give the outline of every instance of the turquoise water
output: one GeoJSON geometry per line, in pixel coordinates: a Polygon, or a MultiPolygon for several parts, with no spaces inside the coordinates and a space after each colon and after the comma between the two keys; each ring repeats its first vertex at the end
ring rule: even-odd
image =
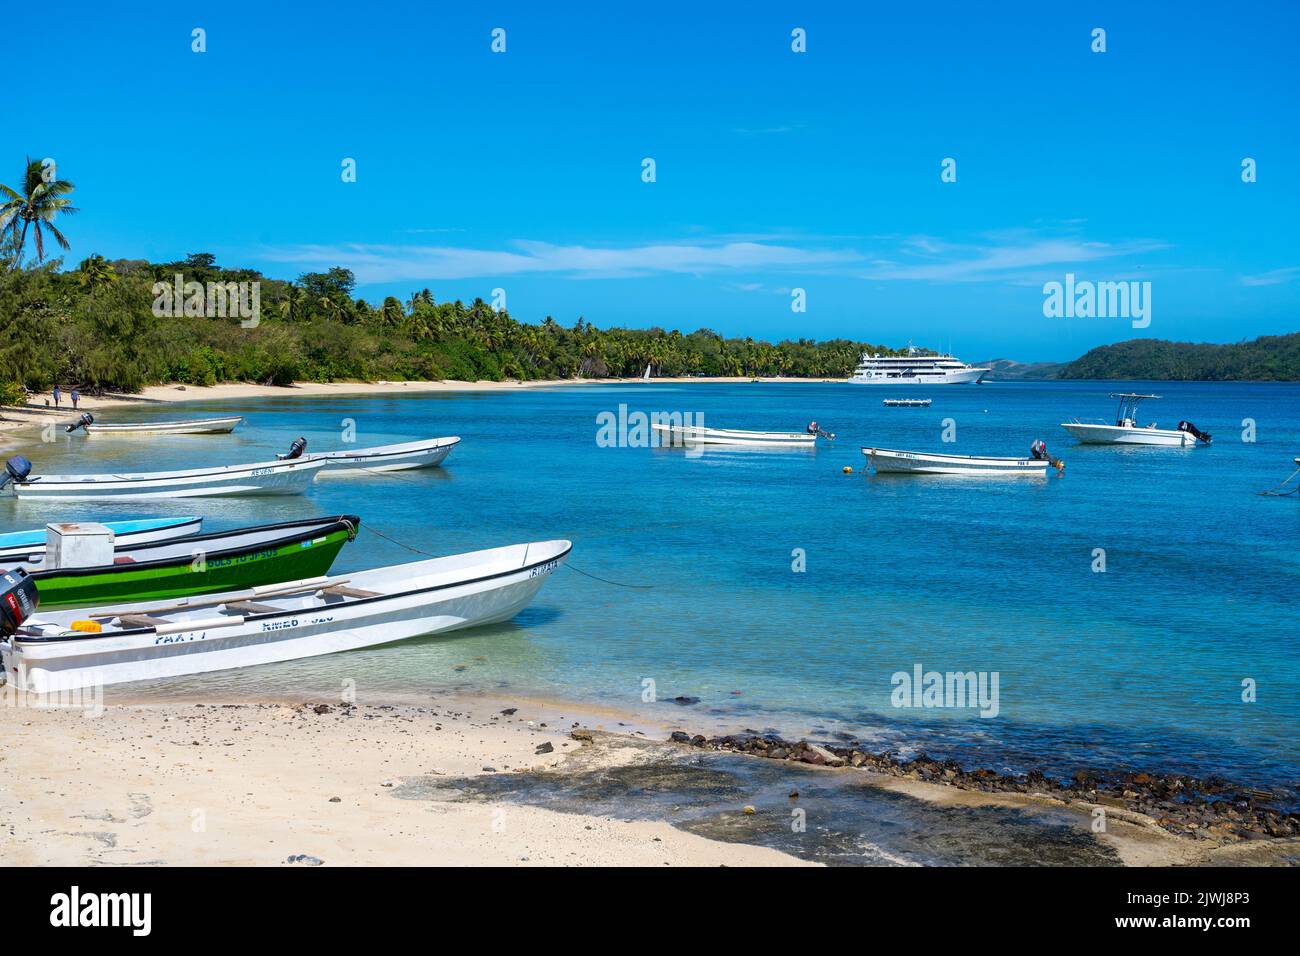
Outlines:
{"type": "Polygon", "coordinates": [[[241,413],[250,421],[233,435],[146,440],[69,437],[22,449],[41,471],[153,470],[265,459],[302,434],[316,451],[339,448],[345,419],[355,421],[357,447],[454,433],[464,438],[441,470],[359,479],[320,479],[306,498],[159,502],[135,508],[0,501],[0,532],[60,519],[204,513],[208,530],[317,514],[357,512],[365,529],[334,566],[339,571],[418,559],[394,540],[435,555],[553,536],[573,539],[572,567],[554,574],[532,607],[508,625],[358,652],[164,683],[155,690],[170,694],[336,693],[349,680],[362,701],[435,694],[452,687],[595,700],[691,727],[722,719],[793,734],[848,734],[907,752],[921,750],[993,767],[1070,769],[1089,764],[1218,773],[1243,782],[1294,782],[1300,775],[1300,639],[1295,626],[1300,500],[1256,495],[1288,475],[1300,450],[1300,387],[1288,384],[1012,383],[932,389],[929,409],[883,408],[881,390],[841,384],[647,384],[472,393],[237,402],[114,413],[114,420],[241,413]],[[597,415],[629,410],[693,413],[713,426],[796,431],[814,417],[840,439],[815,450],[706,452],[597,445],[597,415]],[[1068,463],[1063,478],[1004,480],[844,476],[842,467],[862,468],[861,445],[1021,456],[1037,437],[1068,463]],[[1058,422],[1113,414],[1112,390],[1162,393],[1141,415],[1169,428],[1185,417],[1216,436],[1213,447],[1125,449],[1074,446],[1058,422]],[[890,676],[919,664],[926,670],[998,673],[998,716],[984,719],[972,708],[896,708],[890,676]],[[1242,680],[1255,681],[1257,702],[1242,702],[1242,680]],[[1257,441],[1242,441],[1243,419],[1255,420],[1257,441]],[[956,442],[940,441],[945,418],[955,422],[956,442]],[[1098,548],[1105,550],[1105,573],[1093,572],[1098,548]],[[679,695],[701,699],[688,707],[670,701],[679,695]],[[807,570],[791,570],[800,548],[807,570]]]}

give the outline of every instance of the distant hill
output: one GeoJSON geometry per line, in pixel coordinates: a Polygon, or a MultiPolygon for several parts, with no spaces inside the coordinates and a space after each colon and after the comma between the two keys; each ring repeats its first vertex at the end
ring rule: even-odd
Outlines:
{"type": "Polygon", "coordinates": [[[1300,380],[1300,332],[1279,336],[1266,336],[1233,344],[1186,343],[1152,339],[1135,339],[1093,349],[1079,358],[1060,367],[1056,377],[1070,379],[1189,380],[1222,381],[1239,380],[1272,381],[1300,380]]]}
{"type": "Polygon", "coordinates": [[[1035,363],[1023,363],[1008,359],[997,359],[972,363],[977,367],[993,370],[984,378],[988,381],[1031,380],[1043,380],[1055,378],[1059,370],[1062,366],[1058,363],[1041,362],[1035,363]]]}

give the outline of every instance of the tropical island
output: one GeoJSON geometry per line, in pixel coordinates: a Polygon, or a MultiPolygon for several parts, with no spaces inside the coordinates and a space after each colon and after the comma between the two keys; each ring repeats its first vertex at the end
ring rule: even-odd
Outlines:
{"type": "MultiPolygon", "coordinates": [[[[72,204],[73,182],[54,177],[39,161],[27,160],[19,186],[0,185],[0,372],[0,404],[20,404],[28,393],[57,385],[89,391],[137,391],[148,385],[241,382],[281,385],[303,382],[398,380],[524,381],[639,377],[648,367],[655,376],[846,378],[863,352],[902,354],[900,349],[847,339],[766,341],[725,337],[711,330],[600,328],[580,316],[569,326],[547,316],[540,324],[526,324],[484,301],[438,301],[431,289],[416,290],[404,301],[390,295],[377,305],[355,296],[355,276],[345,267],[305,273],[292,281],[267,277],[256,270],[219,266],[214,255],[202,251],[168,263],[87,255],[74,271],[51,253],[72,248],[60,225],[77,210],[72,204]],[[239,312],[225,298],[251,288],[256,298],[239,312]],[[213,289],[220,294],[213,314],[213,289]]],[[[1066,365],[998,363],[993,378],[1083,378],[1300,380],[1300,333],[1232,345],[1199,345],[1143,339],[1103,346],[1066,365]]]]}

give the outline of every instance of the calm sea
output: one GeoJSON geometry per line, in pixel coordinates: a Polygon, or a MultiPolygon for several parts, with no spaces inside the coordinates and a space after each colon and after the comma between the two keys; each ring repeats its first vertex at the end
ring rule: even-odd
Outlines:
{"type": "Polygon", "coordinates": [[[592,700],[693,727],[721,721],[791,734],[848,734],[876,744],[998,767],[1128,766],[1220,774],[1245,782],[1293,783],[1300,775],[1300,662],[1295,593],[1300,567],[1300,500],[1257,495],[1289,474],[1300,448],[1300,386],[1285,384],[1013,383],[935,388],[927,409],[884,408],[885,390],[843,384],[645,384],[493,392],[235,402],[113,412],[113,420],[240,413],[249,421],[232,436],[118,440],[71,437],[22,449],[45,473],[167,469],[268,459],[301,434],[313,450],[338,449],[351,422],[358,447],[454,433],[464,438],[443,469],[363,479],[320,479],[307,497],[154,503],[140,508],[0,501],[3,531],[61,520],[186,513],[204,514],[208,531],[316,514],[359,513],[364,529],[334,567],[346,571],[444,554],[533,539],[566,537],[575,541],[570,567],[553,576],[532,606],[511,624],[364,651],[158,684],[145,693],[196,695],[336,694],[350,680],[360,700],[425,698],[453,687],[592,700]],[[839,438],[812,451],[685,451],[598,445],[598,415],[630,412],[689,412],[718,427],[797,431],[814,418],[839,438]],[[1063,478],[1007,480],[864,477],[861,444],[971,454],[1024,455],[1037,437],[1068,463],[1063,478]],[[1114,414],[1109,392],[1122,389],[1163,394],[1141,416],[1172,428],[1183,417],[1215,435],[1213,447],[1129,449],[1074,446],[1059,422],[1114,414]],[[970,707],[895,707],[893,676],[923,670],[997,674],[996,717],[970,707]]]}

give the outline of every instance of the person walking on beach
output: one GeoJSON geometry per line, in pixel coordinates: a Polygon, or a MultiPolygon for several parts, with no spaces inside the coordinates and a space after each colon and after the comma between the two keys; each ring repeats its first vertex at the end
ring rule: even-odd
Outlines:
{"type": "Polygon", "coordinates": [[[56,408],[60,407],[61,392],[57,384],[53,389],[53,395],[54,403],[56,408]]]}
{"type": "Polygon", "coordinates": [[[78,403],[80,398],[80,394],[78,389],[74,387],[70,396],[74,411],[76,411],[78,407],[78,403]]]}

